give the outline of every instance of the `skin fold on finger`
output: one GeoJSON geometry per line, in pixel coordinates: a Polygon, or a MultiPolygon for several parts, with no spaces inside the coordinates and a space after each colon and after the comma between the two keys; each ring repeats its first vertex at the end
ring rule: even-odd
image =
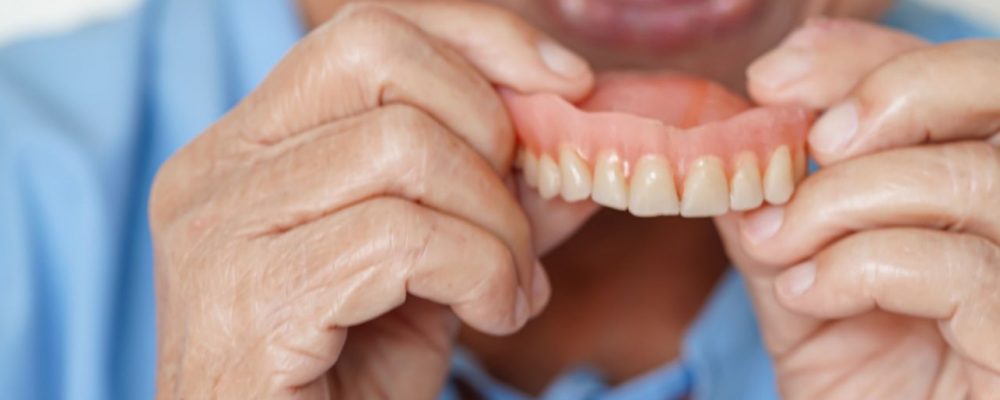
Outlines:
{"type": "Polygon", "coordinates": [[[488,232],[467,222],[398,198],[380,197],[349,207],[342,211],[276,236],[251,239],[257,243],[247,259],[270,258],[272,267],[255,279],[257,285],[283,288],[280,292],[258,298],[246,305],[261,319],[254,324],[273,327],[262,348],[270,365],[280,368],[275,375],[288,378],[282,381],[284,388],[310,383],[337,360],[336,351],[320,352],[316,349],[339,349],[336,328],[351,327],[368,322],[400,306],[409,294],[452,307],[457,316],[474,328],[490,334],[507,334],[521,327],[530,315],[524,287],[519,287],[512,255],[504,243],[488,232]]]}
{"type": "Polygon", "coordinates": [[[762,104],[794,104],[803,105],[816,109],[825,109],[844,99],[857,84],[874,69],[900,54],[928,46],[926,42],[909,34],[862,21],[846,19],[825,19],[820,18],[810,20],[792,34],[777,48],[756,61],[748,70],[748,89],[754,100],[762,104]]]}
{"type": "Polygon", "coordinates": [[[351,205],[378,196],[397,196],[415,201],[435,210],[466,220],[502,239],[514,255],[518,274],[524,287],[531,288],[536,257],[532,247],[530,225],[516,198],[510,193],[501,179],[477,153],[429,116],[413,108],[402,106],[390,106],[321,128],[274,148],[272,153],[258,161],[247,175],[238,177],[233,190],[224,190],[219,209],[231,211],[245,236],[269,235],[286,231],[331,214],[351,205]],[[239,188],[270,188],[265,192],[249,195],[239,188]],[[331,158],[339,149],[353,149],[331,158]],[[248,214],[238,210],[256,210],[248,214]]]}
{"type": "Polygon", "coordinates": [[[876,309],[921,318],[939,320],[943,335],[951,346],[967,358],[1000,372],[1000,346],[994,334],[1000,330],[1000,299],[993,295],[1000,284],[1000,249],[993,242],[974,235],[914,228],[892,228],[858,233],[841,240],[820,252],[812,259],[783,272],[775,282],[775,292],[783,305],[797,312],[818,318],[833,319],[859,315],[876,309]]]}
{"type": "Polygon", "coordinates": [[[863,80],[846,99],[833,107],[817,121],[809,135],[808,140],[813,157],[823,166],[849,158],[891,148],[920,144],[965,140],[991,140],[1000,130],[1000,40],[970,40],[949,43],[906,53],[881,66],[863,80]]]}
{"type": "Polygon", "coordinates": [[[880,227],[911,226],[974,233],[1000,243],[1000,211],[993,205],[1000,196],[1000,150],[984,142],[961,142],[949,144],[906,148],[864,156],[822,169],[801,184],[792,200],[783,207],[771,207],[745,214],[740,220],[742,240],[747,251],[756,258],[776,266],[787,265],[801,260],[820,250],[833,241],[853,232],[880,227]]]}

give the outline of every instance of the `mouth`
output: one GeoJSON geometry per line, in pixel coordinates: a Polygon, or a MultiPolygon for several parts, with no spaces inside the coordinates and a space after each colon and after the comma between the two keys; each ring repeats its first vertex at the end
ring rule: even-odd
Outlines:
{"type": "Polygon", "coordinates": [[[658,50],[674,50],[693,45],[716,36],[736,31],[747,24],[765,0],[540,0],[551,15],[567,30],[586,39],[607,45],[658,50]]]}

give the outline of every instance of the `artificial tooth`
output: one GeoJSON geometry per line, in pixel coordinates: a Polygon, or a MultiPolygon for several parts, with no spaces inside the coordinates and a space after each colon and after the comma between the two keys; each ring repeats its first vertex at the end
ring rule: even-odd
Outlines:
{"type": "Polygon", "coordinates": [[[562,183],[561,192],[563,199],[570,202],[587,199],[591,195],[592,183],[592,177],[589,167],[575,151],[568,147],[563,147],[560,151],[559,160],[560,158],[561,179],[562,183]]]}
{"type": "Polygon", "coordinates": [[[537,187],[538,183],[538,168],[539,160],[530,150],[525,153],[523,171],[524,180],[531,188],[537,187]]]}
{"type": "Polygon", "coordinates": [[[800,148],[795,151],[795,153],[792,158],[792,160],[794,167],[794,182],[800,182],[807,175],[808,169],[808,158],[805,153],[804,149],[800,148]]]}
{"type": "Polygon", "coordinates": [[[621,210],[625,210],[628,206],[627,192],[621,159],[613,152],[605,152],[598,156],[593,179],[593,187],[592,198],[595,202],[604,206],[621,210]]]}
{"type": "Polygon", "coordinates": [[[767,201],[772,204],[778,205],[786,203],[792,195],[794,183],[791,155],[788,146],[782,146],[774,151],[769,162],[764,178],[764,196],[767,201]]]}
{"type": "Polygon", "coordinates": [[[630,181],[629,210],[633,215],[644,217],[667,215],[676,215],[681,211],[672,173],[666,158],[656,156],[644,156],[637,163],[630,181]]]}
{"type": "Polygon", "coordinates": [[[752,153],[745,153],[737,157],[734,172],[730,184],[730,206],[732,210],[739,211],[751,210],[759,207],[763,202],[764,198],[761,178],[756,156],[752,153]]]}
{"type": "Polygon", "coordinates": [[[558,195],[561,189],[561,174],[560,167],[548,154],[543,154],[540,159],[538,167],[538,190],[540,195],[545,199],[550,199],[558,195]]]}
{"type": "Polygon", "coordinates": [[[685,178],[683,196],[681,203],[681,215],[687,217],[705,217],[725,214],[729,207],[729,200],[728,185],[722,162],[717,158],[709,156],[697,159],[690,167],[685,178]]]}

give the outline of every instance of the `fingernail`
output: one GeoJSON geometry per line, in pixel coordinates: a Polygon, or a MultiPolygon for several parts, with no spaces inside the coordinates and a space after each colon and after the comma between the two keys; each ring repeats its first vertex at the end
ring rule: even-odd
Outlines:
{"type": "Polygon", "coordinates": [[[540,262],[536,260],[533,274],[532,291],[532,304],[536,306],[540,303],[545,303],[549,290],[549,283],[545,272],[540,262]]]}
{"type": "Polygon", "coordinates": [[[527,321],[530,312],[528,300],[523,290],[517,289],[514,312],[515,322],[516,326],[521,326],[527,321]]]}
{"type": "Polygon", "coordinates": [[[778,289],[785,297],[792,298],[800,296],[810,289],[814,284],[816,276],[816,264],[812,261],[808,261],[791,268],[783,273],[777,278],[776,283],[778,289]]]}
{"type": "Polygon", "coordinates": [[[579,57],[562,46],[548,39],[543,39],[536,45],[541,58],[548,68],[557,74],[567,78],[575,78],[584,74],[587,70],[587,64],[579,57]]]}
{"type": "Polygon", "coordinates": [[[744,219],[744,231],[751,243],[758,244],[773,237],[780,229],[783,223],[784,211],[784,207],[774,206],[769,206],[748,214],[744,219]]]}
{"type": "Polygon", "coordinates": [[[786,50],[780,50],[767,56],[754,64],[749,68],[747,73],[750,80],[763,87],[772,90],[781,89],[805,77],[813,67],[812,57],[806,51],[790,49],[786,50]]]}
{"type": "Polygon", "coordinates": [[[812,129],[809,135],[809,142],[812,148],[827,153],[837,152],[844,149],[857,133],[859,122],[859,107],[855,101],[849,100],[832,108],[823,115],[812,129]]]}

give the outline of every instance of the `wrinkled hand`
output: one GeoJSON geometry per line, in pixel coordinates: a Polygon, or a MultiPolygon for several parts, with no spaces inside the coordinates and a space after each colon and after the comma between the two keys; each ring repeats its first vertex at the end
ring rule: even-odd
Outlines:
{"type": "Polygon", "coordinates": [[[444,1],[422,2],[352,3],[300,42],[252,94],[165,164],[157,176],[149,208],[155,246],[159,335],[158,398],[435,398],[443,382],[457,317],[474,328],[493,334],[511,333],[545,305],[550,289],[535,252],[553,246],[576,227],[594,207],[554,206],[527,193],[519,200],[508,182],[515,136],[494,84],[526,91],[549,91],[575,100],[589,91],[593,79],[586,64],[509,13],[483,4],[444,1]],[[533,235],[531,225],[546,227],[533,235]]]}
{"type": "Polygon", "coordinates": [[[996,399],[1000,394],[1000,152],[995,144],[1000,128],[1000,41],[966,41],[934,46],[897,32],[857,22],[816,20],[790,37],[783,45],[760,60],[749,70],[751,92],[758,101],[769,103],[800,103],[827,110],[809,134],[812,155],[823,168],[802,183],[793,199],[785,206],[717,219],[733,261],[742,268],[755,303],[766,344],[774,358],[780,389],[787,399],[996,399]]]}

